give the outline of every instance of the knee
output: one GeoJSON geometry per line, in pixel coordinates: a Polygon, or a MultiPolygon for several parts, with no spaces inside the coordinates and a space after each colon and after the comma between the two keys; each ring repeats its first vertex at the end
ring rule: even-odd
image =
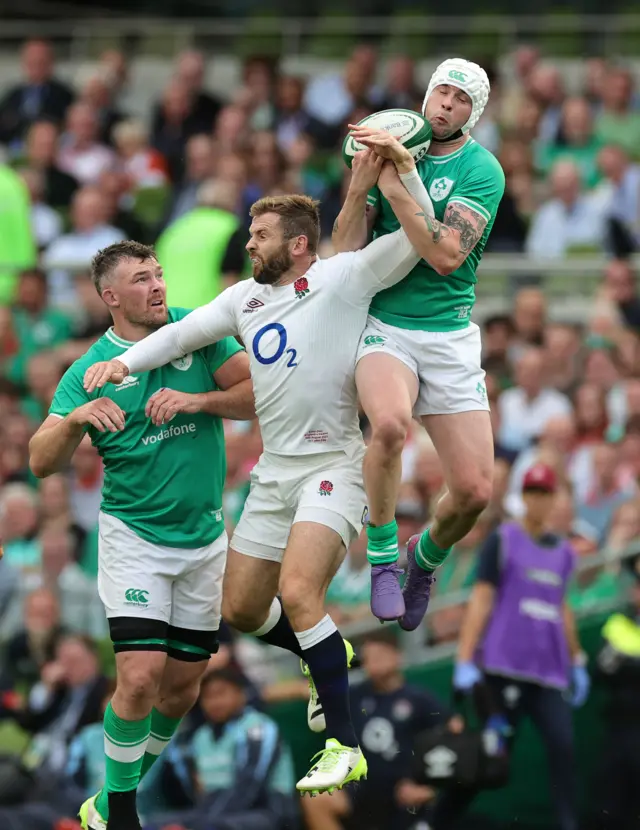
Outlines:
{"type": "Polygon", "coordinates": [[[402,452],[411,423],[411,412],[396,411],[382,413],[371,420],[371,442],[377,444],[390,454],[398,454],[402,452]]]}
{"type": "Polygon", "coordinates": [[[452,493],[455,502],[459,513],[466,516],[479,516],[489,504],[492,494],[492,480],[490,475],[484,476],[480,475],[476,477],[471,477],[462,484],[454,489],[452,493]]]}
{"type": "Polygon", "coordinates": [[[237,630],[244,633],[252,633],[259,629],[264,623],[269,612],[269,607],[268,605],[261,614],[261,610],[237,600],[230,596],[223,594],[222,607],[222,617],[224,621],[232,626],[237,630]]]}
{"type": "Polygon", "coordinates": [[[151,705],[157,697],[160,688],[161,676],[160,672],[149,666],[131,664],[125,671],[119,670],[118,675],[118,694],[126,697],[130,704],[143,707],[147,704],[151,705]]]}
{"type": "Polygon", "coordinates": [[[302,575],[292,575],[283,578],[280,583],[280,595],[284,610],[295,629],[297,620],[310,614],[315,617],[323,608],[323,598],[318,595],[318,586],[313,584],[302,575]]]}
{"type": "Polygon", "coordinates": [[[172,684],[169,686],[162,685],[158,696],[159,700],[163,707],[163,711],[171,716],[180,717],[184,716],[194,706],[198,699],[200,690],[201,676],[184,683],[172,684]]]}

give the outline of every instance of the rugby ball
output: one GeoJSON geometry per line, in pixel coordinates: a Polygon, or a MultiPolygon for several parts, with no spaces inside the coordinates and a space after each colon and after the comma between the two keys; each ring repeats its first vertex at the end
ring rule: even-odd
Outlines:
{"type": "MultiPolygon", "coordinates": [[[[432,136],[432,129],[430,123],[422,116],[416,112],[404,109],[388,109],[368,116],[360,121],[358,125],[364,125],[389,132],[410,150],[416,162],[425,156],[429,148],[432,136]]],[[[355,140],[351,135],[347,135],[343,143],[342,152],[343,158],[348,167],[351,168],[355,153],[367,148],[355,140]]]]}

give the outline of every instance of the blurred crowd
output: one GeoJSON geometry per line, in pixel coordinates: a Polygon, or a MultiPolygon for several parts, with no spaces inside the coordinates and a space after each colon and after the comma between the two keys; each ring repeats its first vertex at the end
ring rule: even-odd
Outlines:
{"type": "MultiPolygon", "coordinates": [[[[24,770],[0,768],[0,796],[29,786],[30,770],[43,764],[65,780],[55,798],[65,804],[99,786],[100,730],[92,731],[111,692],[108,631],[97,595],[97,521],[102,481],[102,462],[87,439],[80,445],[67,472],[37,482],[28,469],[28,440],[44,416],[63,371],[109,326],[109,316],[87,275],[91,257],[102,247],[127,237],[156,244],[166,274],[169,304],[196,307],[248,273],[244,245],[250,203],[267,194],[301,191],[322,200],[323,250],[330,252],[330,233],[350,176],[338,152],[349,124],[388,106],[420,110],[424,93],[411,58],[397,55],[383,64],[372,46],[357,46],[340,71],[307,79],[283,73],[275,60],[257,56],[244,61],[240,86],[222,100],[205,88],[205,56],[192,50],[176,56],[174,74],[154,106],[148,123],[121,105],[131,67],[122,52],[106,51],[84,83],[72,89],[57,79],[53,50],[46,41],[31,40],[21,53],[23,81],[0,98],[0,538],[0,736],[8,723],[29,736],[24,770]]],[[[493,96],[473,136],[501,159],[508,185],[486,250],[542,258],[561,258],[591,250],[609,255],[589,318],[580,325],[563,321],[562,307],[547,308],[544,292],[533,286],[516,291],[510,313],[483,320],[484,358],[496,445],[494,498],[476,526],[439,571],[437,598],[473,585],[478,547],[499,521],[522,514],[521,486],[526,470],[538,459],[554,468],[561,483],[547,528],[570,538],[580,557],[606,549],[606,562],[581,570],[570,592],[573,607],[585,611],[622,598],[620,557],[640,536],[640,295],[630,256],[640,245],[640,103],[631,72],[597,57],[585,60],[581,89],[568,91],[558,68],[525,45],[511,55],[513,71],[507,80],[486,60],[493,96]]],[[[228,762],[206,763],[208,732],[247,711],[246,729],[268,734],[277,727],[261,711],[263,703],[305,696],[305,684],[284,678],[258,645],[229,634],[181,747],[161,770],[177,795],[166,811],[192,810],[200,797],[230,786],[228,762]]],[[[402,544],[424,527],[443,488],[442,470],[427,434],[416,424],[405,449],[402,490],[397,515],[402,544]]],[[[264,811],[268,828],[296,827],[290,752],[276,735],[262,766],[263,779],[249,786],[238,770],[237,793],[256,796],[249,808],[264,811]]],[[[329,590],[330,611],[339,626],[369,620],[369,571],[364,534],[354,545],[329,590]]],[[[230,530],[239,517],[262,441],[254,422],[225,424],[229,467],[224,509],[230,530]]],[[[426,644],[454,641],[464,605],[452,604],[429,615],[422,638],[426,644]]],[[[50,814],[14,820],[0,808],[0,827],[51,828],[50,814]]],[[[411,792],[422,805],[433,796],[411,792]]]]}

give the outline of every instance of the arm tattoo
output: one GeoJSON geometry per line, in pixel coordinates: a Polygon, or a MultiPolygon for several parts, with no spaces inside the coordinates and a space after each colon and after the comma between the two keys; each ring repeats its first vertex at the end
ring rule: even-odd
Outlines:
{"type": "Polygon", "coordinates": [[[449,236],[450,232],[448,227],[439,221],[428,216],[423,212],[418,212],[416,215],[423,218],[432,236],[432,240],[434,244],[438,244],[445,237],[449,236]]]}
{"type": "Polygon", "coordinates": [[[460,236],[460,252],[466,255],[473,249],[482,236],[487,223],[486,218],[474,213],[477,218],[475,223],[462,216],[459,210],[454,207],[447,211],[446,220],[448,226],[458,231],[460,236]]]}

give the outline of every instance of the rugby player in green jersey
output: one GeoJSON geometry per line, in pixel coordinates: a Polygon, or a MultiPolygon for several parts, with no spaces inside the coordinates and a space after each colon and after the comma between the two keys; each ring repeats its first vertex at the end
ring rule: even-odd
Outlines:
{"type": "Polygon", "coordinates": [[[372,612],[382,620],[398,619],[402,627],[411,631],[419,625],[427,609],[435,568],[445,560],[453,545],[468,533],[490,498],[492,489],[493,445],[478,326],[470,321],[475,298],[476,271],[504,191],[504,174],[496,158],[469,135],[488,102],[489,81],[483,68],[463,59],[449,59],[438,66],[429,83],[422,110],[432,126],[433,137],[428,154],[415,165],[409,152],[389,134],[361,127],[352,128],[356,140],[395,163],[404,187],[397,186],[391,194],[382,195],[373,181],[364,184],[354,177],[333,232],[336,251],[356,250],[366,244],[371,233],[375,239],[402,226],[422,259],[404,280],[373,297],[369,319],[360,343],[356,378],[360,399],[371,426],[371,439],[363,466],[369,508],[368,557],[372,567],[372,612]],[[430,434],[443,467],[448,490],[438,504],[432,524],[422,535],[413,537],[408,544],[408,577],[401,593],[399,583],[397,528],[394,515],[401,474],[401,454],[412,417],[418,418],[430,434]],[[423,210],[415,213],[415,201],[423,210]]]}
{"type": "Polygon", "coordinates": [[[135,795],[138,783],[168,743],[181,720],[196,701],[203,672],[217,647],[222,583],[228,543],[221,509],[226,465],[222,418],[249,419],[256,415],[247,355],[232,337],[181,356],[161,368],[128,376],[120,386],[110,385],[88,394],[83,385],[84,371],[95,362],[119,357],[135,342],[190,312],[166,306],[166,287],[153,249],[135,242],[121,242],[98,252],[91,266],[95,287],[111,312],[113,326],[65,373],[56,391],[49,414],[30,443],[30,461],[33,472],[40,478],[64,469],[86,433],[103,458],[105,474],[99,520],[99,591],[108,619],[116,658],[117,688],[104,719],[106,767],[105,789],[84,803],[80,814],[83,828],[93,830],[139,830],[135,795]]]}

